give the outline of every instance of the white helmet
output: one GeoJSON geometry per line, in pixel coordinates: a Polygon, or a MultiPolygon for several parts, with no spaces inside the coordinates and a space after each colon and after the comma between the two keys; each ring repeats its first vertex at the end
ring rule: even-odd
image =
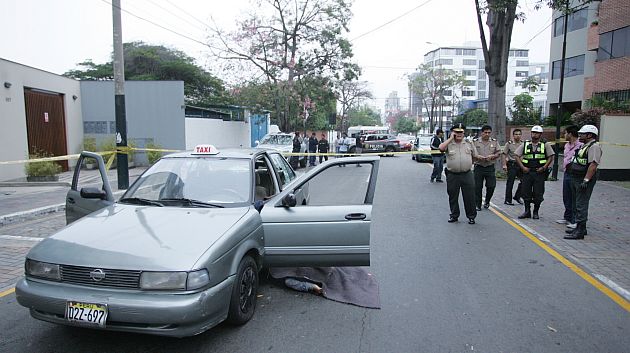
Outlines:
{"type": "Polygon", "coordinates": [[[580,133],[591,133],[595,135],[598,135],[598,129],[596,126],[592,125],[585,125],[577,132],[580,133]]]}
{"type": "Polygon", "coordinates": [[[543,128],[539,125],[535,125],[531,128],[531,132],[536,132],[541,133],[543,132],[543,128]]]}

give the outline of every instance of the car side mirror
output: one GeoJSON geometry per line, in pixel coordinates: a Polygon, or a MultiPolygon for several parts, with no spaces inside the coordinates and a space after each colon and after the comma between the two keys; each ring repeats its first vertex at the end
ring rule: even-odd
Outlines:
{"type": "Polygon", "coordinates": [[[295,207],[297,203],[296,199],[295,194],[291,193],[288,193],[282,200],[282,205],[285,207],[295,207]]]}
{"type": "Polygon", "coordinates": [[[80,190],[80,194],[82,198],[91,199],[99,199],[103,200],[107,199],[107,195],[106,195],[105,191],[99,189],[95,187],[85,187],[80,190]]]}
{"type": "Polygon", "coordinates": [[[260,143],[259,140],[255,140],[255,144],[257,147],[260,143]]]}

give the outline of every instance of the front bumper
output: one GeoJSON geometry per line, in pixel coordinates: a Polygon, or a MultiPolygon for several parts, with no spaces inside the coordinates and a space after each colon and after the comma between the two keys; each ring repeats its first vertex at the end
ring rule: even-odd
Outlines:
{"type": "Polygon", "coordinates": [[[20,305],[27,307],[34,318],[58,324],[87,327],[83,324],[69,321],[65,319],[66,302],[70,300],[91,303],[106,304],[108,308],[106,327],[88,326],[101,329],[181,337],[198,334],[220,323],[227,317],[234,276],[229,277],[215,286],[199,292],[188,292],[182,293],[94,288],[25,278],[19,281],[15,288],[16,297],[20,305]]]}

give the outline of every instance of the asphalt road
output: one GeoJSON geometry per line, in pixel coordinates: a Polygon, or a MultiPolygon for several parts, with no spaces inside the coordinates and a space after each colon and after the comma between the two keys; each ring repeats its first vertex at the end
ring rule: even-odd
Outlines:
{"type": "Polygon", "coordinates": [[[379,283],[382,309],[376,310],[342,304],[309,294],[295,292],[267,279],[260,286],[257,312],[252,320],[240,328],[223,324],[203,334],[191,338],[177,339],[64,327],[31,319],[26,310],[18,305],[13,294],[0,298],[0,351],[7,352],[304,352],[628,352],[630,345],[630,314],[489,210],[481,211],[474,226],[463,222],[448,225],[448,207],[445,184],[429,184],[430,169],[426,163],[418,164],[406,156],[382,158],[378,185],[373,212],[371,272],[379,283]]]}

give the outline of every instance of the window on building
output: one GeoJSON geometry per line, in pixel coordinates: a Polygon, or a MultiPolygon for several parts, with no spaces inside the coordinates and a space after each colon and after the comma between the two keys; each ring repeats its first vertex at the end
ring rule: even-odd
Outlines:
{"type": "Polygon", "coordinates": [[[486,70],[478,70],[478,79],[481,80],[486,80],[487,74],[485,71],[486,70]]]}
{"type": "Polygon", "coordinates": [[[528,71],[516,71],[516,77],[528,77],[528,71]]]}
{"type": "Polygon", "coordinates": [[[478,94],[478,99],[485,99],[486,97],[486,92],[484,91],[479,91],[478,94]]]}
{"type": "Polygon", "coordinates": [[[441,48],[440,51],[440,55],[450,55],[448,56],[456,55],[456,50],[451,48],[441,48]]]}
{"type": "MultiPolygon", "coordinates": [[[[582,55],[573,57],[565,59],[564,77],[570,77],[584,74],[584,55],[582,55]]],[[[561,71],[561,60],[553,61],[552,68],[552,79],[559,79],[561,71]]]]}
{"type": "Polygon", "coordinates": [[[516,62],[516,66],[518,67],[522,67],[529,66],[529,62],[525,60],[517,60],[516,62]]]}
{"type": "Polygon", "coordinates": [[[452,65],[453,63],[453,59],[438,59],[435,64],[439,66],[440,65],[452,65]]]}
{"type": "Polygon", "coordinates": [[[460,56],[461,54],[462,56],[463,51],[462,49],[456,49],[456,55],[460,56]]]}
{"type": "Polygon", "coordinates": [[[477,86],[479,90],[485,90],[486,88],[486,81],[478,81],[478,86],[477,86]]]}
{"type": "Polygon", "coordinates": [[[463,59],[463,65],[468,66],[473,66],[477,65],[477,60],[473,59],[463,59]]]}
{"type": "Polygon", "coordinates": [[[474,80],[465,80],[463,85],[465,86],[469,86],[473,87],[476,86],[476,81],[474,80]]]}
{"type": "Polygon", "coordinates": [[[476,54],[476,49],[463,49],[463,55],[466,56],[475,56],[476,54]]]}
{"type": "Polygon", "coordinates": [[[481,69],[485,69],[485,61],[483,60],[479,60],[478,64],[478,68],[481,69]]]}
{"type": "Polygon", "coordinates": [[[463,90],[462,92],[462,96],[465,97],[471,97],[475,96],[475,91],[471,90],[463,90]]]}
{"type": "MultiPolygon", "coordinates": [[[[583,8],[569,15],[567,25],[567,31],[570,32],[581,29],[586,27],[588,12],[588,8],[583,8]]],[[[560,16],[554,20],[554,36],[558,36],[563,34],[564,30],[564,16],[560,16]]]]}
{"type": "Polygon", "coordinates": [[[462,70],[462,75],[465,76],[474,76],[475,74],[475,70],[462,70]]]}
{"type": "Polygon", "coordinates": [[[446,90],[443,92],[443,96],[449,97],[452,96],[452,90],[446,90]]]}
{"type": "Polygon", "coordinates": [[[630,26],[601,34],[600,37],[597,60],[600,61],[627,56],[630,56],[630,26]]]}

